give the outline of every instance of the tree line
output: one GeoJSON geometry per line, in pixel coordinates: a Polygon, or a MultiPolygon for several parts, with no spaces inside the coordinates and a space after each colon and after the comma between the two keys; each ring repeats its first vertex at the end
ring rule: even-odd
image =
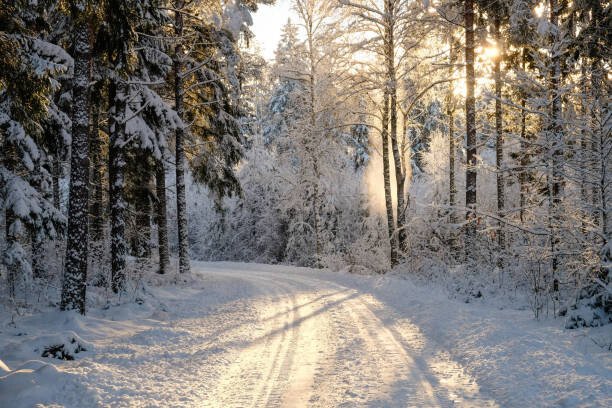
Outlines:
{"type": "Polygon", "coordinates": [[[442,269],[443,280],[460,280],[456,287],[477,295],[484,286],[527,292],[536,317],[545,312],[569,314],[568,327],[607,323],[611,309],[609,282],[610,256],[610,95],[610,2],[590,1],[569,3],[516,0],[417,2],[398,0],[294,0],[294,14],[284,26],[274,60],[257,80],[257,93],[249,97],[256,106],[255,130],[238,177],[244,187],[244,198],[216,202],[198,213],[209,227],[199,240],[198,253],[206,259],[228,259],[384,271],[397,267],[430,277],[442,269]],[[576,315],[584,305],[594,313],[587,317],[576,315]]]}
{"type": "Polygon", "coordinates": [[[38,282],[61,282],[60,308],[85,313],[87,285],[110,287],[115,294],[125,292],[128,256],[147,260],[156,246],[158,255],[156,271],[166,273],[169,263],[167,192],[173,192],[180,274],[190,271],[184,173],[189,170],[196,180],[222,196],[240,191],[231,171],[241,156],[241,118],[250,115],[240,102],[240,86],[246,75],[240,65],[239,42],[250,35],[246,23],[257,6],[255,2],[175,1],[156,0],[138,1],[109,0],[41,1],[17,1],[0,4],[0,197],[4,232],[2,261],[8,295],[14,301],[19,293],[27,300],[28,289],[38,282]],[[166,185],[168,171],[174,170],[174,186],[166,185]],[[157,243],[151,240],[152,225],[157,231],[157,243]]]}
{"type": "Polygon", "coordinates": [[[54,259],[62,285],[61,308],[84,311],[86,284],[100,285],[120,294],[125,288],[130,256],[166,272],[172,250],[177,253],[179,272],[189,272],[189,257],[297,264],[305,266],[384,272],[394,268],[428,278],[441,278],[472,297],[492,289],[527,292],[536,317],[547,311],[568,315],[568,327],[609,323],[612,306],[609,271],[612,254],[610,239],[610,3],[605,1],[464,0],[424,1],[388,0],[294,0],[292,18],[284,24],[274,60],[266,63],[250,46],[253,39],[247,25],[258,4],[248,1],[82,1],[15,3],[0,10],[0,124],[2,148],[0,182],[5,232],[3,261],[9,292],[49,275],[49,258],[54,259]],[[61,202],[68,185],[68,203],[61,202]]]}

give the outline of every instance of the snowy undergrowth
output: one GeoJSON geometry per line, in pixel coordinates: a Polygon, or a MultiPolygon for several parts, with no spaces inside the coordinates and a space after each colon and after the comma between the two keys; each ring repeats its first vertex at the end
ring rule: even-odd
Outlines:
{"type": "MultiPolygon", "coordinates": [[[[451,266],[439,258],[432,256],[407,260],[389,272],[387,276],[396,276],[402,279],[406,279],[419,286],[436,291],[441,289],[445,295],[460,302],[480,304],[490,308],[529,311],[534,319],[539,320],[554,319],[562,308],[568,308],[572,303],[578,289],[573,287],[564,288],[562,296],[555,296],[547,291],[535,293],[533,289],[534,281],[533,272],[524,264],[520,263],[509,265],[503,270],[486,264],[478,265],[462,264],[451,266]]],[[[565,321],[561,318],[556,321],[565,321]]]]}

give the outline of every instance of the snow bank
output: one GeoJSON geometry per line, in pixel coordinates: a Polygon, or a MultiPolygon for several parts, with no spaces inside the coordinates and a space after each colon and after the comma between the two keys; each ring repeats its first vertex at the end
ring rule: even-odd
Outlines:
{"type": "Polygon", "coordinates": [[[71,313],[51,312],[25,319],[19,325],[7,331],[0,345],[0,356],[10,356],[13,361],[33,360],[43,357],[64,360],[73,360],[94,351],[94,345],[90,342],[83,339],[77,332],[85,332],[83,321],[84,317],[71,313]]]}
{"type": "Polygon", "coordinates": [[[67,406],[88,406],[95,405],[97,400],[94,396],[86,392],[87,390],[81,387],[76,376],[62,372],[55,365],[36,360],[30,360],[12,370],[0,360],[0,398],[0,406],[15,408],[45,405],[52,405],[61,400],[67,406]],[[66,394],[74,397],[66,399],[66,394]]]}

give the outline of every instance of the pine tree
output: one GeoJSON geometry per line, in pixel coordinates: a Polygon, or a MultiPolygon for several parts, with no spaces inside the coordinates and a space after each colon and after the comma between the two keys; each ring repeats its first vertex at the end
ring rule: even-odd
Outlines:
{"type": "Polygon", "coordinates": [[[89,111],[90,98],[89,93],[90,72],[89,68],[90,60],[90,27],[91,9],[93,5],[86,1],[76,0],[69,3],[73,27],[73,41],[74,75],[72,91],[72,130],[70,188],[68,210],[68,223],[66,255],[66,261],[62,291],[61,310],[78,310],[81,314],[85,314],[86,288],[89,233],[88,229],[89,219],[89,111]]]}
{"type": "MultiPolygon", "coordinates": [[[[184,174],[186,165],[185,160],[185,150],[184,146],[185,130],[182,126],[176,130],[175,138],[176,200],[178,226],[179,254],[179,273],[190,273],[187,212],[185,190],[185,178],[184,174]]],[[[185,116],[184,107],[184,76],[183,45],[180,39],[175,46],[173,59],[174,69],[174,86],[175,110],[180,120],[184,120],[185,116]]],[[[174,28],[176,37],[181,38],[184,34],[184,18],[183,13],[185,5],[185,1],[178,1],[176,5],[174,28]]]]}
{"type": "Polygon", "coordinates": [[[98,83],[92,90],[91,95],[91,113],[90,144],[90,184],[93,190],[91,195],[90,204],[90,233],[93,240],[98,242],[102,240],[104,229],[104,188],[103,183],[105,171],[103,149],[103,135],[100,127],[102,102],[104,99],[102,95],[102,84],[98,83]]]}
{"type": "MultiPolygon", "coordinates": [[[[154,84],[163,83],[164,78],[169,74],[170,58],[155,39],[160,36],[165,18],[159,7],[158,1],[143,2],[121,2],[108,1],[106,10],[107,19],[98,36],[98,42],[108,61],[107,74],[110,82],[108,94],[109,102],[109,197],[111,213],[111,280],[113,292],[119,293],[124,289],[125,281],[126,258],[128,251],[126,235],[127,216],[126,212],[128,204],[125,196],[127,161],[130,155],[138,151],[159,160],[165,152],[169,135],[183,125],[176,112],[170,108],[153,88],[154,84]],[[137,36],[137,31],[143,34],[137,36]]],[[[152,177],[153,172],[152,167],[148,176],[152,177]]]]}

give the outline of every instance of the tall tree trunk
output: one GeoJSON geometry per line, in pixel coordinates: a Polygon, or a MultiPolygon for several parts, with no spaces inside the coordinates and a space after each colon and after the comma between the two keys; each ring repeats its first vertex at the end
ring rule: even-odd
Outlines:
{"type": "MultiPolygon", "coordinates": [[[[178,237],[179,253],[179,273],[189,273],[190,271],[187,210],[186,205],[185,168],[185,158],[184,145],[185,129],[181,126],[175,131],[176,165],[176,188],[177,210],[178,237]]],[[[182,10],[184,6],[184,1],[178,1],[176,6],[177,12],[175,12],[175,33],[178,40],[175,49],[174,62],[173,60],[175,82],[174,86],[175,102],[175,110],[180,119],[184,120],[184,105],[183,62],[183,48],[182,44],[183,28],[183,17],[182,10]]]]}
{"type": "Polygon", "coordinates": [[[124,150],[125,134],[126,88],[126,83],[119,79],[112,82],[109,88],[109,130],[110,134],[109,147],[109,194],[111,237],[111,285],[113,292],[117,293],[123,290],[125,282],[125,273],[127,249],[127,244],[125,234],[125,213],[127,205],[124,195],[126,158],[124,150]]]}
{"type": "Polygon", "coordinates": [[[395,20],[393,4],[391,0],[385,0],[385,14],[387,17],[387,23],[385,27],[387,40],[387,47],[385,55],[387,67],[387,84],[389,96],[390,130],[390,136],[394,162],[396,185],[396,189],[397,217],[396,215],[398,233],[397,235],[399,251],[401,253],[405,252],[406,246],[407,234],[405,229],[406,223],[407,208],[405,201],[405,174],[402,162],[402,153],[399,148],[397,129],[398,116],[397,115],[397,82],[395,66],[395,53],[394,22],[395,20]]]}
{"type": "Polygon", "coordinates": [[[497,241],[500,252],[498,255],[498,266],[503,267],[503,251],[505,248],[505,227],[503,220],[505,213],[504,209],[505,205],[505,192],[503,168],[504,153],[503,146],[504,141],[503,132],[502,103],[501,61],[503,57],[503,52],[504,48],[502,44],[503,40],[500,33],[500,19],[498,15],[494,15],[493,28],[494,37],[498,50],[498,54],[495,58],[494,63],[495,100],[495,120],[496,142],[496,166],[497,214],[499,219],[497,235],[497,241]]]}
{"type": "Polygon", "coordinates": [[[74,70],[73,89],[71,163],[66,260],[62,287],[61,310],[78,310],[81,314],[85,314],[86,286],[88,260],[89,190],[89,148],[88,144],[89,134],[89,86],[90,30],[82,11],[78,11],[78,7],[74,6],[73,14],[75,25],[73,33],[74,61],[74,70]]]}
{"type": "Polygon", "coordinates": [[[315,235],[315,267],[321,267],[321,253],[322,249],[321,236],[321,228],[322,222],[320,213],[321,211],[321,201],[319,183],[321,175],[320,175],[318,159],[315,148],[318,141],[316,137],[316,108],[315,79],[316,71],[314,49],[314,31],[312,15],[309,15],[306,24],[307,39],[308,43],[309,73],[309,90],[310,140],[306,141],[306,149],[311,157],[314,177],[313,186],[314,231],[315,235]]]}
{"type": "MultiPolygon", "coordinates": [[[[598,168],[599,146],[601,127],[604,125],[600,116],[600,102],[599,98],[600,92],[600,88],[603,84],[600,69],[598,65],[598,60],[594,59],[591,64],[591,86],[592,90],[591,95],[592,100],[591,105],[591,124],[590,128],[591,134],[591,141],[590,145],[591,155],[591,162],[589,167],[594,174],[599,174],[600,167],[598,168]]],[[[595,225],[601,225],[601,212],[599,199],[600,193],[598,182],[592,183],[591,191],[592,219],[595,225]]]]}
{"type": "Polygon", "coordinates": [[[475,98],[474,94],[475,86],[474,57],[474,49],[475,45],[474,32],[474,0],[465,0],[464,10],[465,30],[465,53],[466,75],[466,93],[465,104],[466,126],[466,146],[467,158],[466,169],[466,219],[467,223],[466,232],[466,255],[469,257],[473,250],[473,246],[476,233],[476,219],[477,185],[476,158],[477,151],[476,142],[475,111],[475,98]]]}
{"type": "MultiPolygon", "coordinates": [[[[610,278],[609,273],[612,268],[612,250],[606,250],[611,238],[610,215],[610,202],[612,199],[610,192],[610,188],[612,181],[610,178],[612,150],[612,137],[606,134],[602,128],[597,132],[599,149],[598,156],[599,160],[599,175],[598,182],[599,200],[601,204],[601,233],[603,238],[602,242],[600,274],[599,279],[608,284],[610,278]]],[[[597,97],[596,103],[603,103],[597,97]]],[[[599,118],[603,121],[603,115],[599,118]]],[[[600,122],[601,126],[604,123],[600,122]]]]}
{"type": "MultiPolygon", "coordinates": [[[[452,80],[449,84],[447,106],[448,127],[449,141],[449,224],[457,224],[456,207],[456,196],[457,192],[456,183],[455,164],[456,146],[455,142],[454,115],[455,109],[453,91],[453,83],[452,80]]],[[[449,78],[451,78],[453,74],[453,66],[455,59],[455,52],[452,34],[449,41],[449,78]]],[[[453,252],[457,245],[457,237],[453,231],[450,240],[450,245],[453,252]]]]}
{"type": "Polygon", "coordinates": [[[587,133],[588,123],[588,96],[587,75],[585,61],[583,57],[581,65],[580,87],[583,94],[580,105],[580,113],[584,121],[584,125],[580,132],[579,146],[580,156],[579,170],[580,176],[580,193],[581,201],[584,205],[581,218],[581,231],[585,238],[587,237],[587,225],[586,221],[591,217],[591,211],[588,210],[587,205],[589,198],[587,188],[587,166],[589,156],[587,150],[588,143],[587,142],[588,137],[587,133]]]}
{"type": "MultiPolygon", "coordinates": [[[[597,179],[593,189],[593,203],[596,210],[594,214],[595,224],[600,226],[602,248],[601,252],[600,271],[598,278],[605,283],[609,283],[612,258],[612,249],[608,246],[611,238],[610,202],[612,198],[610,192],[612,181],[609,174],[612,169],[612,139],[609,128],[610,115],[609,106],[610,83],[603,68],[601,58],[597,56],[593,60],[591,66],[591,82],[593,105],[591,114],[592,118],[592,149],[596,158],[595,171],[597,179]]],[[[601,6],[593,9],[593,18],[597,27],[601,27],[603,18],[601,6]]]]}
{"type": "Polygon", "coordinates": [[[146,177],[141,180],[140,184],[137,188],[135,202],[134,201],[135,206],[136,216],[135,215],[136,227],[134,245],[134,255],[139,258],[150,258],[151,254],[151,200],[149,187],[150,179],[149,180],[150,174],[146,174],[146,177]]]}
{"type": "Polygon", "coordinates": [[[388,88],[385,86],[383,94],[382,130],[381,134],[382,138],[382,154],[383,166],[384,186],[387,221],[388,236],[390,245],[390,262],[392,267],[396,266],[398,262],[397,246],[397,242],[395,234],[395,228],[390,177],[389,139],[388,129],[389,121],[389,101],[388,88]]]}
{"type": "Polygon", "coordinates": [[[551,102],[550,124],[552,156],[552,166],[550,200],[550,222],[551,242],[553,291],[558,291],[558,271],[560,262],[558,253],[561,216],[561,197],[563,162],[563,147],[562,112],[560,86],[561,75],[559,46],[561,46],[558,30],[558,7],[557,0],[550,0],[550,23],[553,28],[553,34],[551,37],[551,53],[550,92],[551,102]]]}
{"type": "Polygon", "coordinates": [[[101,96],[100,91],[92,92],[91,117],[90,151],[91,165],[91,175],[90,180],[93,191],[90,212],[90,226],[92,239],[99,242],[103,237],[103,188],[102,184],[104,167],[102,161],[102,155],[101,142],[99,132],[100,108],[101,96]]]}
{"type": "MultiPolygon", "coordinates": [[[[32,253],[32,276],[36,279],[43,279],[47,277],[47,274],[45,270],[45,242],[43,237],[37,235],[37,231],[31,231],[32,253]]],[[[45,200],[49,200],[52,199],[50,192],[45,186],[40,166],[40,164],[36,164],[31,185],[42,194],[45,200]]]]}
{"type": "MultiPolygon", "coordinates": [[[[18,220],[13,210],[12,206],[7,206],[5,209],[4,219],[5,223],[5,240],[6,244],[5,251],[8,253],[18,249],[21,250],[20,238],[22,228],[15,228],[14,223],[18,220]]],[[[6,267],[7,279],[8,295],[10,299],[14,299],[16,295],[16,284],[19,271],[19,267],[14,261],[13,256],[7,258],[3,253],[1,260],[6,267]]],[[[4,139],[0,156],[3,166],[12,174],[15,174],[17,153],[15,146],[4,139]]],[[[0,176],[0,192],[6,188],[4,182],[0,176]]]]}
{"type": "MultiPolygon", "coordinates": [[[[6,249],[9,250],[16,247],[19,243],[19,237],[17,233],[18,229],[12,227],[14,223],[17,219],[12,209],[8,208],[5,212],[5,231],[6,249]]],[[[16,283],[19,270],[15,264],[6,265],[7,273],[7,277],[8,295],[10,299],[14,299],[16,295],[16,283]]]]}
{"type": "Polygon", "coordinates": [[[167,228],[166,182],[165,181],[165,169],[163,159],[158,161],[156,168],[156,188],[157,204],[156,208],[157,212],[158,240],[159,264],[159,268],[158,273],[162,274],[166,273],[169,263],[169,254],[167,228]]]}
{"type": "MultiPolygon", "coordinates": [[[[519,217],[522,225],[525,223],[525,211],[527,191],[527,183],[530,173],[527,167],[529,163],[529,159],[526,126],[527,113],[526,110],[526,98],[523,91],[521,91],[520,103],[521,109],[520,141],[520,161],[519,184],[519,217]]],[[[522,68],[524,72],[526,69],[527,49],[523,47],[522,54],[522,68]]]]}
{"type": "Polygon", "coordinates": [[[57,149],[52,158],[52,196],[53,204],[56,209],[61,211],[60,206],[60,192],[59,181],[61,177],[61,162],[59,156],[59,149],[57,149]]]}

